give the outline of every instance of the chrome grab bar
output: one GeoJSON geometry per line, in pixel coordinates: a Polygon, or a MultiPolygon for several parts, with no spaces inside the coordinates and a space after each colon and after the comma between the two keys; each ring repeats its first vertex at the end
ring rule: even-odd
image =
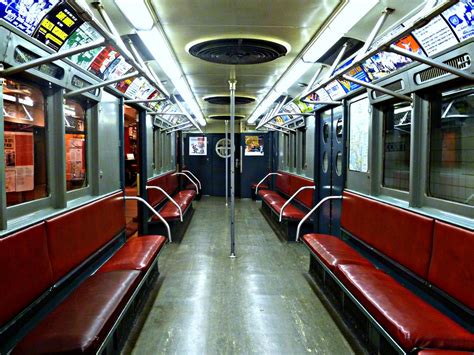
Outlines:
{"type": "Polygon", "coordinates": [[[262,182],[263,183],[269,176],[274,175],[282,176],[282,174],[278,173],[271,173],[267,174],[256,186],[255,193],[257,196],[258,192],[258,188],[262,182]]]}
{"type": "Polygon", "coordinates": [[[318,208],[324,203],[329,200],[343,199],[343,196],[328,196],[319,201],[317,205],[310,210],[303,218],[299,223],[297,227],[296,237],[295,241],[298,242],[299,238],[300,229],[302,225],[318,208]]]}
{"type": "Polygon", "coordinates": [[[144,203],[148,208],[151,211],[156,215],[165,226],[167,230],[168,235],[168,239],[170,243],[172,242],[171,231],[168,223],[146,200],[140,197],[134,196],[124,196],[125,201],[126,200],[135,200],[144,203]]]}
{"type": "Polygon", "coordinates": [[[198,185],[185,173],[181,172],[175,172],[177,173],[173,173],[172,176],[177,175],[182,175],[186,177],[195,187],[196,189],[196,193],[199,193],[198,185]]]}
{"type": "Polygon", "coordinates": [[[314,186],[304,186],[299,189],[285,202],[280,211],[279,218],[279,222],[283,221],[282,220],[283,211],[292,200],[302,191],[306,189],[311,189],[315,190],[316,187],[314,186]]]}
{"type": "Polygon", "coordinates": [[[146,186],[146,189],[155,189],[161,191],[174,205],[178,208],[180,216],[180,221],[183,222],[183,217],[182,210],[178,203],[162,188],[158,186],[146,186]]]}
{"type": "Polygon", "coordinates": [[[183,173],[186,173],[192,176],[197,182],[199,186],[199,189],[202,190],[202,186],[200,181],[191,171],[187,170],[182,170],[183,173]]]}

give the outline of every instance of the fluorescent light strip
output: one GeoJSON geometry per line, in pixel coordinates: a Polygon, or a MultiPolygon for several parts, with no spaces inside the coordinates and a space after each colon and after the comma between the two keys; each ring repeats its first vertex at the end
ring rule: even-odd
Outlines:
{"type": "Polygon", "coordinates": [[[122,13],[127,19],[132,26],[138,30],[150,30],[154,25],[154,21],[146,5],[144,0],[137,0],[133,1],[127,0],[114,0],[115,3],[119,8],[122,13]]]}
{"type": "Polygon", "coordinates": [[[276,98],[277,98],[290,87],[308,70],[312,67],[313,63],[321,57],[325,53],[347,32],[363,18],[380,0],[348,0],[345,5],[333,18],[329,24],[309,46],[292,64],[289,68],[276,83],[250,116],[248,120],[248,124],[254,124],[261,115],[269,108],[276,98]]]}

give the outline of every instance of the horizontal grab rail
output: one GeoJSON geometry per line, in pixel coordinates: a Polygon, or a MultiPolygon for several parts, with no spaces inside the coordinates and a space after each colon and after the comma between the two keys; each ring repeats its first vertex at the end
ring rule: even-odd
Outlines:
{"type": "Polygon", "coordinates": [[[338,200],[343,198],[343,196],[328,196],[319,201],[318,204],[309,211],[298,224],[296,233],[296,237],[295,241],[298,242],[299,239],[300,229],[304,222],[325,202],[331,200],[338,200]]]}
{"type": "Polygon", "coordinates": [[[185,173],[181,172],[175,172],[177,173],[173,173],[172,176],[177,175],[182,175],[186,177],[195,187],[196,191],[196,193],[199,193],[198,185],[185,173]]]}
{"type": "Polygon", "coordinates": [[[193,177],[197,182],[199,186],[199,189],[202,190],[202,186],[200,181],[191,171],[187,170],[182,170],[183,173],[187,173],[193,177]]]}
{"type": "Polygon", "coordinates": [[[146,188],[147,190],[152,189],[158,190],[162,192],[174,205],[178,208],[180,216],[180,221],[183,222],[183,217],[182,210],[178,203],[162,188],[158,186],[146,186],[146,188]]]}
{"type": "Polygon", "coordinates": [[[146,200],[140,197],[136,196],[124,196],[125,201],[126,200],[135,200],[141,202],[147,206],[150,211],[160,219],[160,220],[165,226],[167,230],[169,243],[170,242],[171,244],[172,240],[171,231],[168,223],[146,200]]]}
{"type": "Polygon", "coordinates": [[[256,185],[255,194],[256,196],[258,193],[258,188],[260,185],[261,184],[270,176],[275,175],[282,176],[282,174],[278,173],[271,172],[273,173],[269,173],[256,185]]]}
{"type": "Polygon", "coordinates": [[[299,189],[285,202],[280,211],[279,218],[279,222],[281,222],[284,209],[288,206],[291,201],[302,191],[306,189],[310,189],[314,190],[317,188],[314,186],[304,186],[299,189]]]}

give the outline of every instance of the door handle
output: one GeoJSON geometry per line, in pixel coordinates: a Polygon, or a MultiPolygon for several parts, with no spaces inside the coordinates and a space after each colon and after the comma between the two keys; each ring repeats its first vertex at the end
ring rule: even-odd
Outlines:
{"type": "Polygon", "coordinates": [[[241,159],[240,166],[240,172],[242,175],[243,169],[243,155],[242,148],[244,147],[240,146],[240,155],[241,159]]]}

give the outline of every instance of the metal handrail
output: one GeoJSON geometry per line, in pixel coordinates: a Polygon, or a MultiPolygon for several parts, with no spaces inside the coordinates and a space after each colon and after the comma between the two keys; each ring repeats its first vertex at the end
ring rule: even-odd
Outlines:
{"type": "Polygon", "coordinates": [[[258,188],[262,182],[263,183],[269,176],[275,175],[282,176],[282,174],[278,173],[271,173],[267,174],[256,186],[255,193],[257,196],[258,190],[258,188]]]}
{"type": "Polygon", "coordinates": [[[167,230],[169,243],[172,243],[172,239],[170,227],[166,220],[144,199],[140,197],[136,196],[124,196],[125,201],[126,200],[135,200],[144,203],[146,207],[147,206],[149,210],[153,212],[154,216],[155,214],[165,226],[167,230]]]}
{"type": "Polygon", "coordinates": [[[303,224],[319,207],[324,203],[329,200],[334,200],[341,199],[344,197],[342,196],[328,196],[319,201],[317,205],[310,210],[303,218],[299,223],[297,227],[296,236],[295,241],[298,242],[299,238],[300,229],[303,224]]]}
{"type": "Polygon", "coordinates": [[[202,186],[200,181],[191,171],[187,170],[182,170],[182,172],[187,173],[193,177],[197,182],[199,186],[199,189],[202,189],[202,186]]]}
{"type": "Polygon", "coordinates": [[[178,208],[180,216],[180,221],[183,222],[183,217],[182,210],[178,203],[162,188],[158,186],[146,186],[147,191],[148,190],[151,189],[155,189],[161,191],[174,205],[178,208]]]}
{"type": "Polygon", "coordinates": [[[302,191],[306,189],[311,189],[315,190],[317,188],[314,186],[304,186],[299,189],[285,202],[280,211],[279,218],[279,222],[281,222],[284,209],[288,206],[293,199],[302,191]]]}
{"type": "Polygon", "coordinates": [[[175,172],[177,173],[173,173],[172,176],[177,175],[182,175],[186,177],[189,181],[191,181],[195,187],[196,189],[196,193],[199,193],[198,185],[186,174],[182,172],[175,172]]]}

